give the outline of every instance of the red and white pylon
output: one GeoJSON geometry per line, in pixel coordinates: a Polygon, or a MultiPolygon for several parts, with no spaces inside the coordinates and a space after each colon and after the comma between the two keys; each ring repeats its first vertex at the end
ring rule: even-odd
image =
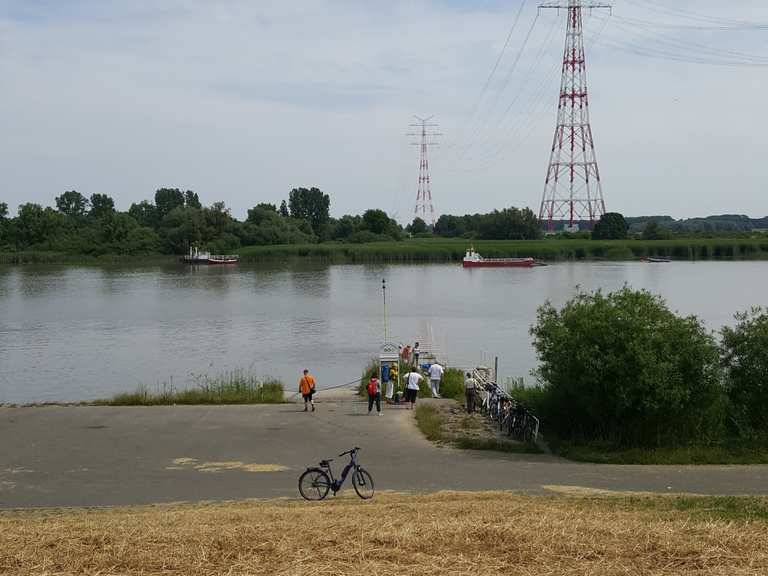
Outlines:
{"type": "Polygon", "coordinates": [[[582,9],[611,8],[608,4],[585,3],[581,0],[569,0],[562,2],[549,2],[541,4],[539,8],[553,8],[566,10],[568,19],[562,69],[557,122],[539,217],[549,230],[554,230],[556,222],[563,222],[573,230],[581,222],[588,222],[590,227],[606,212],[599,169],[596,157],[589,115],[585,52],[583,37],[582,9]]]}
{"type": "Polygon", "coordinates": [[[434,226],[436,219],[431,190],[431,181],[428,154],[428,148],[437,145],[435,142],[429,142],[430,137],[440,136],[441,134],[428,130],[437,127],[439,124],[429,123],[433,116],[426,118],[415,116],[419,123],[409,125],[412,127],[420,128],[419,133],[413,133],[408,135],[420,137],[420,141],[411,143],[420,147],[420,163],[417,194],[416,203],[414,211],[414,217],[420,217],[428,226],[434,226]]]}

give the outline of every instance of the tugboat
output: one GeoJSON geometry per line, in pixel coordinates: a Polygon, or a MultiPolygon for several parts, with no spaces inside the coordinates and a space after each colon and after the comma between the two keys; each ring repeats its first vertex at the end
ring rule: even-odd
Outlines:
{"type": "Polygon", "coordinates": [[[506,267],[529,268],[533,267],[537,264],[533,258],[484,258],[471,247],[467,251],[463,261],[463,268],[470,268],[495,267],[506,267]]]}
{"type": "Polygon", "coordinates": [[[239,259],[239,255],[213,255],[206,251],[201,251],[196,247],[190,247],[190,253],[182,258],[184,262],[190,264],[233,264],[237,263],[239,259]]]}

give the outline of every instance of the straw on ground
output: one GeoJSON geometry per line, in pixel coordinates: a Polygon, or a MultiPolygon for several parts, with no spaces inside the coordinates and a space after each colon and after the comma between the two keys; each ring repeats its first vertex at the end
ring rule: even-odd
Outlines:
{"type": "Polygon", "coordinates": [[[735,575],[768,573],[768,499],[563,496],[542,497],[497,493],[443,493],[425,496],[385,494],[368,503],[352,497],[316,504],[293,501],[270,501],[97,510],[27,511],[0,513],[0,573],[12,575],[45,574],[261,574],[282,575],[307,574],[447,575],[462,574],[552,574],[735,575]]]}

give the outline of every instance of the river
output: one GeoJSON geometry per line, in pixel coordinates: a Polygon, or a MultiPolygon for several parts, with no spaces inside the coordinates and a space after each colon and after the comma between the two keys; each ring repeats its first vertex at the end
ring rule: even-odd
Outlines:
{"type": "Polygon", "coordinates": [[[382,280],[386,278],[389,340],[410,344],[431,326],[435,345],[453,366],[473,366],[499,356],[501,378],[524,377],[528,383],[537,362],[528,331],[535,318],[537,307],[547,300],[562,305],[578,288],[612,290],[627,285],[661,294],[675,311],[700,316],[711,331],[733,322],[733,313],[759,305],[768,306],[768,262],[564,263],[527,270],[505,269],[465,270],[456,265],[332,265],[295,261],[289,263],[230,267],[136,266],[0,266],[0,403],[19,403],[92,400],[147,385],[151,390],[194,385],[196,375],[215,375],[238,369],[260,376],[281,378],[292,389],[305,366],[315,374],[320,389],[354,380],[384,339],[382,280]]]}

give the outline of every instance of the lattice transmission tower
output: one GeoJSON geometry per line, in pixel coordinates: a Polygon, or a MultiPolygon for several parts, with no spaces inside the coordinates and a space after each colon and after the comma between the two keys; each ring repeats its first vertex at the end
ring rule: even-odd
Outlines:
{"type": "Polygon", "coordinates": [[[410,144],[420,147],[420,162],[417,195],[414,213],[414,217],[419,217],[430,226],[434,226],[436,219],[431,190],[431,181],[428,154],[429,147],[437,146],[437,142],[431,142],[429,138],[443,136],[434,130],[440,125],[430,122],[434,116],[423,118],[414,115],[418,122],[409,126],[419,129],[418,133],[410,133],[408,136],[419,137],[419,141],[410,144]]]}
{"type": "Polygon", "coordinates": [[[586,67],[582,17],[584,9],[612,9],[609,4],[585,2],[581,0],[564,0],[560,2],[544,2],[538,9],[564,9],[567,14],[567,23],[557,121],[539,217],[549,230],[555,230],[555,222],[566,222],[569,230],[575,230],[581,222],[589,222],[590,228],[606,211],[589,114],[586,67]]]}

